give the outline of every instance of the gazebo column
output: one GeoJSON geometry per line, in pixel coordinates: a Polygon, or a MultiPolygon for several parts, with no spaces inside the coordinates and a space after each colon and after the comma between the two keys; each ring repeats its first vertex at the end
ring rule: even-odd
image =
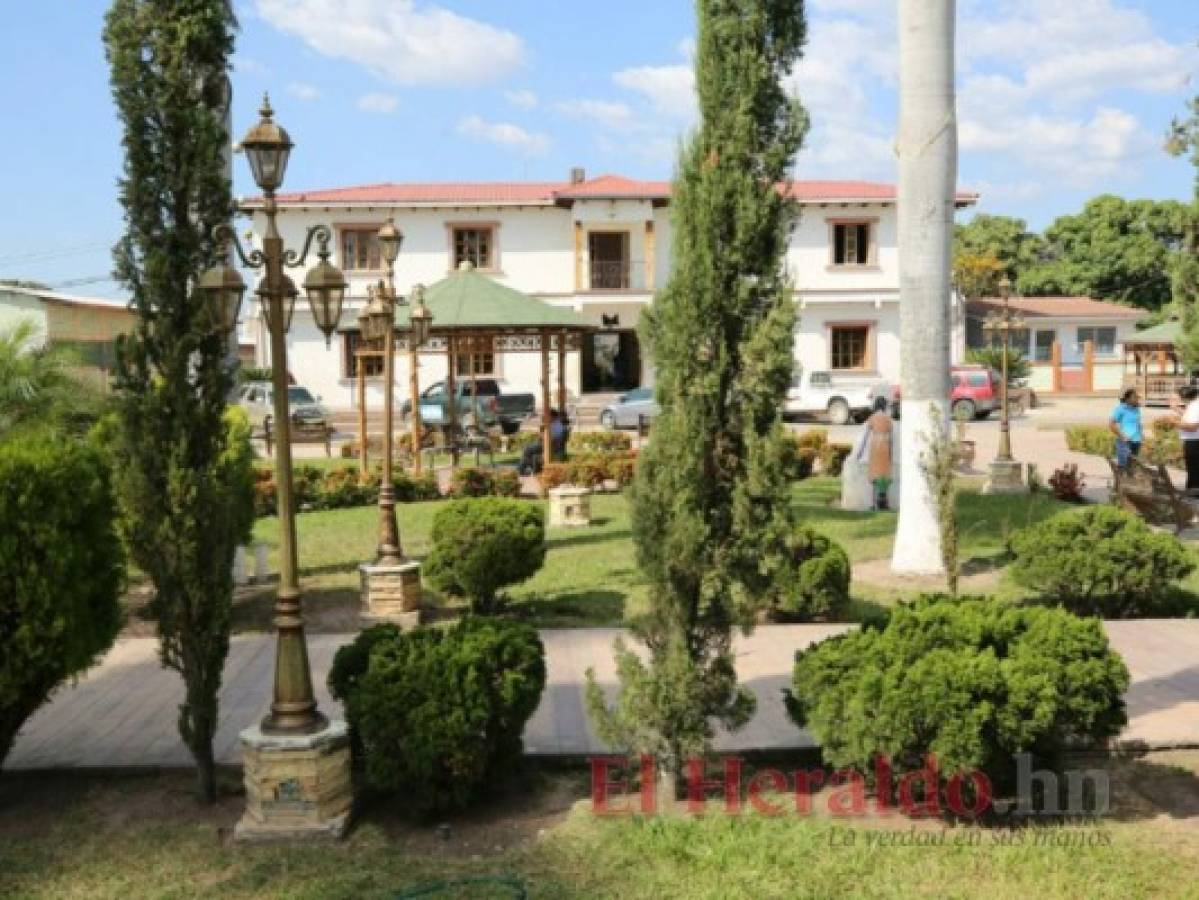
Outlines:
{"type": "Polygon", "coordinates": [[[567,336],[565,331],[558,336],[557,356],[558,392],[558,406],[560,414],[566,416],[567,404],[566,373],[566,346],[567,336]]]}
{"type": "Polygon", "coordinates": [[[542,408],[541,425],[543,449],[543,465],[549,465],[552,460],[551,409],[550,386],[550,369],[549,344],[550,336],[547,332],[543,332],[540,337],[541,361],[541,402],[542,408]]]}
{"type": "Polygon", "coordinates": [[[409,347],[411,422],[410,447],[413,459],[413,470],[415,475],[420,476],[423,470],[421,451],[423,443],[420,403],[419,364],[419,350],[411,330],[408,337],[409,347]]]}
{"type": "Polygon", "coordinates": [[[360,351],[356,350],[354,355],[357,371],[358,431],[360,468],[360,480],[364,482],[368,479],[369,473],[366,392],[365,358],[360,351]]]}
{"type": "Polygon", "coordinates": [[[456,469],[458,463],[457,434],[458,423],[456,369],[456,355],[457,343],[452,332],[447,335],[447,347],[448,365],[446,383],[447,396],[444,408],[446,412],[446,424],[445,435],[450,444],[452,469],[456,469]]]}

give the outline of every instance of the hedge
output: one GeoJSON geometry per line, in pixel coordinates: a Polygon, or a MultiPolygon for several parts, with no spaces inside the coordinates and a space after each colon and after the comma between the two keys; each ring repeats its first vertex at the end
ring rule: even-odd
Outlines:
{"type": "Polygon", "coordinates": [[[77,443],[34,443],[0,444],[0,581],[5,586],[0,592],[0,765],[4,760],[21,726],[62,683],[91,666],[111,645],[123,623],[119,598],[124,579],[124,557],[116,526],[116,514],[109,469],[101,449],[77,443]]]}
{"type": "Polygon", "coordinates": [[[896,773],[918,771],[933,754],[939,769],[940,787],[954,772],[984,772],[998,791],[1011,787],[1016,754],[1031,754],[1040,762],[1055,763],[1070,746],[1099,743],[1118,734],[1126,722],[1123,695],[1129,684],[1129,671],[1110,646],[1098,619],[1081,619],[1065,611],[1041,607],[1023,607],[991,599],[930,596],[896,608],[883,629],[867,628],[828,640],[797,654],[788,708],[793,721],[812,732],[828,765],[869,773],[880,755],[887,758],[896,773]]]}
{"type": "Polygon", "coordinates": [[[365,631],[352,644],[339,649],[329,676],[330,691],[344,704],[359,761],[371,788],[396,794],[406,807],[425,814],[462,809],[520,759],[523,728],[538,706],[546,678],[544,648],[535,630],[524,624],[470,617],[445,630],[421,629],[405,634],[393,625],[379,625],[365,631]]]}
{"type": "Polygon", "coordinates": [[[1009,549],[1015,559],[1008,571],[1013,580],[1047,602],[1057,603],[1078,614],[1117,618],[1148,617],[1167,610],[1177,601],[1177,584],[1195,569],[1196,560],[1192,552],[1173,535],[1154,531],[1135,515],[1110,506],[1095,506],[1080,510],[1066,511],[1014,533],[1009,539],[1009,549]]]}

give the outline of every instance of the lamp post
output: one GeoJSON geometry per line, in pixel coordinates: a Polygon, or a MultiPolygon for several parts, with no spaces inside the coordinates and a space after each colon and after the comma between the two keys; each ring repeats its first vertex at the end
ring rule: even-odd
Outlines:
{"type": "Polygon", "coordinates": [[[1000,434],[997,454],[990,468],[990,475],[985,491],[992,493],[1012,493],[1024,490],[1021,464],[1015,461],[1012,453],[1010,436],[1009,365],[1012,332],[1025,329],[1027,324],[1019,312],[1011,310],[1010,302],[1013,292],[1012,282],[1005,276],[998,286],[1003,305],[1001,312],[990,312],[984,321],[983,328],[986,333],[1002,335],[1000,345],[1002,349],[1000,399],[1001,403],[1000,434]]]}
{"type": "Polygon", "coordinates": [[[423,444],[423,431],[419,399],[419,350],[428,340],[432,319],[432,313],[424,303],[425,289],[423,285],[415,285],[411,298],[410,325],[408,337],[411,415],[411,442],[414,464],[414,473],[419,476],[422,471],[421,449],[423,444]]]}
{"type": "Polygon", "coordinates": [[[383,463],[378,501],[380,520],[375,566],[397,566],[403,561],[403,554],[395,512],[394,473],[394,404],[395,308],[399,303],[394,286],[394,266],[404,239],[390,218],[377,234],[381,252],[387,267],[386,280],[377,284],[364,318],[370,339],[381,342],[384,359],[384,410],[383,463]]]}
{"type": "Polygon", "coordinates": [[[370,291],[370,303],[359,320],[368,338],[381,344],[384,358],[384,414],[383,463],[378,503],[379,511],[379,536],[374,564],[362,566],[364,602],[371,615],[395,620],[413,627],[420,622],[421,589],[419,564],[405,559],[395,512],[394,471],[394,406],[395,310],[406,302],[397,296],[394,283],[394,267],[404,239],[390,218],[378,234],[381,253],[387,266],[386,277],[370,291]]]}
{"type": "MultiPolygon", "coordinates": [[[[341,834],[351,801],[348,777],[349,754],[344,723],[331,723],[317,709],[305,636],[298,578],[286,340],[298,291],[283,269],[303,265],[315,240],[319,243],[318,261],[303,281],[314,320],[329,341],[339,319],[346,289],[346,278],[329,260],[330,229],[320,224],[309,229],[301,250],[286,249],[278,228],[276,192],[281,185],[293,144],[287,132],[274,121],[269,98],[264,98],[259,120],[242,142],[256,183],[262,191],[266,230],[261,249],[246,253],[232,228],[223,224],[214,231],[217,239],[233,246],[243,265],[265,273],[256,293],[263,303],[271,342],[277,499],[280,534],[280,582],[274,610],[277,635],[272,704],[260,727],[242,732],[247,788],[247,814],[238,827],[239,836],[341,834]],[[331,766],[326,758],[318,775],[317,757],[335,757],[339,765],[331,766]],[[295,815],[296,800],[308,801],[305,814],[295,815]],[[319,781],[336,779],[333,791],[319,781]],[[295,775],[310,766],[312,775],[295,775]],[[339,779],[344,765],[344,791],[339,779]]],[[[245,286],[238,271],[224,262],[203,274],[198,286],[209,301],[221,328],[232,331],[245,286]]]]}

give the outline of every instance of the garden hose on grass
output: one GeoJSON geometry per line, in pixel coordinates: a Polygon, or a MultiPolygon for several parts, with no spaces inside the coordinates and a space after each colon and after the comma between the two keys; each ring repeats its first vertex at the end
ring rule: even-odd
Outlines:
{"type": "MultiPolygon", "coordinates": [[[[519,900],[527,900],[528,894],[524,884],[520,879],[513,877],[482,876],[425,884],[406,890],[395,895],[396,900],[409,900],[409,898],[418,898],[456,895],[458,890],[464,888],[491,887],[494,891],[494,896],[507,896],[519,900]]],[[[473,892],[464,896],[477,897],[481,895],[473,892]]],[[[493,896],[490,890],[486,896],[493,896]]]]}

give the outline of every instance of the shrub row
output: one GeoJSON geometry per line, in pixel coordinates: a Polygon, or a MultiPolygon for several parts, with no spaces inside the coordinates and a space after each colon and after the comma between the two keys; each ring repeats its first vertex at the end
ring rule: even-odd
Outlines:
{"type": "Polygon", "coordinates": [[[606,481],[615,481],[620,488],[631,484],[635,473],[636,457],[634,453],[596,454],[573,456],[563,462],[546,464],[541,474],[542,484],[547,490],[566,484],[588,487],[599,487],[606,481]]]}
{"type": "MultiPolygon", "coordinates": [[[[1168,418],[1160,418],[1151,423],[1149,435],[1142,448],[1142,458],[1151,464],[1178,467],[1183,466],[1183,454],[1181,441],[1176,421],[1168,418]]],[[[1115,455],[1115,436],[1107,426],[1076,426],[1066,429],[1066,442],[1070,451],[1112,459],[1115,455]]]]}
{"type": "Polygon", "coordinates": [[[452,477],[450,492],[453,497],[463,498],[496,496],[501,497],[519,497],[521,487],[519,475],[514,469],[489,469],[466,467],[455,470],[452,477]]]}
{"type": "Polygon", "coordinates": [[[568,454],[589,455],[596,454],[627,455],[632,449],[632,440],[628,433],[616,431],[596,431],[592,432],[572,432],[567,446],[568,454]]]}
{"type": "Polygon", "coordinates": [[[840,477],[845,461],[852,451],[851,445],[829,442],[827,429],[815,428],[798,435],[790,437],[785,448],[784,467],[789,479],[795,481],[802,480],[812,476],[818,469],[821,474],[830,477],[840,477]]]}
{"type": "MultiPolygon", "coordinates": [[[[380,481],[378,472],[370,472],[364,482],[357,467],[346,466],[325,470],[311,466],[301,466],[293,468],[293,486],[297,508],[307,510],[328,510],[370,505],[377,502],[380,481]]],[[[435,477],[431,474],[414,477],[402,472],[392,474],[397,502],[415,502],[439,499],[441,495],[435,477]]],[[[256,515],[260,517],[277,514],[277,487],[272,469],[256,468],[254,490],[256,515]]]]}

